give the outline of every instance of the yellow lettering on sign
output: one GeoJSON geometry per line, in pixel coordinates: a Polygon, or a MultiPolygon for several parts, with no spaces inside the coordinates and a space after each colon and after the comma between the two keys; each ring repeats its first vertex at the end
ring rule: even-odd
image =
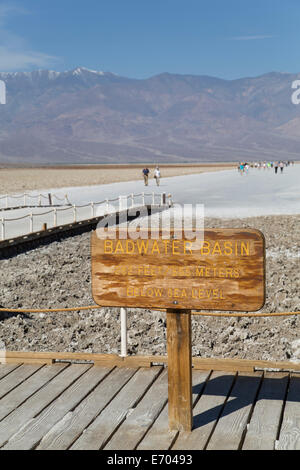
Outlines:
{"type": "Polygon", "coordinates": [[[250,255],[250,251],[249,242],[246,243],[242,242],[241,243],[241,255],[245,254],[245,255],[249,256],[250,255]]]}
{"type": "Polygon", "coordinates": [[[163,295],[163,289],[161,288],[157,288],[149,287],[145,288],[141,287],[137,287],[127,286],[126,293],[127,297],[162,297],[163,295]]]}
{"type": "Polygon", "coordinates": [[[212,255],[218,254],[222,255],[221,247],[220,246],[219,242],[215,242],[215,243],[214,247],[212,251],[212,255]]]}
{"type": "Polygon", "coordinates": [[[160,252],[157,240],[154,240],[152,248],[151,254],[157,253],[160,254],[160,252]]]}
{"type": "Polygon", "coordinates": [[[114,253],[122,253],[122,254],[124,253],[124,249],[121,241],[119,239],[116,244],[115,250],[114,253]]]}
{"type": "Polygon", "coordinates": [[[113,253],[113,244],[112,240],[105,240],[104,243],[104,253],[108,254],[113,253]]]}
{"type": "Polygon", "coordinates": [[[192,290],[191,295],[192,299],[217,299],[224,300],[223,290],[219,289],[206,289],[196,288],[192,288],[192,290]]]}
{"type": "Polygon", "coordinates": [[[134,297],[134,289],[132,287],[128,286],[127,287],[127,297],[134,297]]]}
{"type": "Polygon", "coordinates": [[[186,254],[188,252],[192,254],[192,243],[190,241],[184,240],[184,254],[186,254]]]}
{"type": "Polygon", "coordinates": [[[232,255],[232,242],[230,241],[225,241],[224,244],[224,254],[229,256],[232,255]]]}
{"type": "Polygon", "coordinates": [[[210,242],[206,241],[205,242],[204,240],[203,245],[201,249],[201,254],[203,255],[208,254],[206,255],[210,254],[210,242]]]}
{"type": "Polygon", "coordinates": [[[145,240],[137,240],[136,242],[139,254],[146,254],[148,251],[149,240],[148,239],[145,243],[145,240]]]}
{"type": "Polygon", "coordinates": [[[175,254],[180,254],[180,251],[178,251],[179,247],[178,246],[179,241],[175,240],[173,240],[172,245],[172,253],[175,254]]]}
{"type": "Polygon", "coordinates": [[[135,246],[133,241],[131,240],[126,240],[126,252],[127,254],[131,254],[134,253],[135,249],[135,246]],[[130,249],[131,247],[131,251],[130,249]]]}
{"type": "Polygon", "coordinates": [[[150,298],[157,297],[161,298],[165,296],[165,295],[170,298],[180,299],[181,298],[204,299],[211,300],[224,300],[225,298],[222,290],[217,288],[213,289],[208,289],[194,288],[190,289],[184,288],[169,288],[165,290],[163,288],[151,287],[137,287],[127,286],[126,291],[127,297],[146,297],[150,298]]]}
{"type": "Polygon", "coordinates": [[[168,240],[162,240],[162,242],[164,245],[165,250],[165,254],[169,253],[168,252],[168,249],[170,241],[168,240]]]}
{"type": "MultiPolygon", "coordinates": [[[[104,241],[104,254],[144,254],[153,255],[170,254],[174,255],[189,254],[193,254],[193,242],[186,240],[149,240],[139,239],[135,241],[131,240],[112,240],[108,239],[104,241]]],[[[204,256],[250,256],[250,241],[215,241],[215,242],[204,240],[202,247],[197,249],[194,254],[198,253],[204,256]]]]}
{"type": "Polygon", "coordinates": [[[204,268],[202,267],[199,269],[197,266],[196,269],[196,276],[201,276],[201,278],[204,274],[204,268]]]}

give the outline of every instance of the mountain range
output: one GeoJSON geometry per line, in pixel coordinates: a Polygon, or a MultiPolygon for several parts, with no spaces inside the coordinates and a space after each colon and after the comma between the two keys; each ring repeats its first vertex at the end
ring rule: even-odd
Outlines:
{"type": "Polygon", "coordinates": [[[0,79],[6,83],[6,104],[0,104],[0,162],[13,164],[124,163],[167,163],[272,160],[300,160],[300,105],[292,104],[292,82],[300,79],[300,74],[273,72],[257,77],[228,80],[213,77],[164,73],[145,79],[135,79],[122,77],[112,73],[89,70],[81,67],[71,71],[59,72],[44,70],[29,72],[0,73],[0,79]]]}

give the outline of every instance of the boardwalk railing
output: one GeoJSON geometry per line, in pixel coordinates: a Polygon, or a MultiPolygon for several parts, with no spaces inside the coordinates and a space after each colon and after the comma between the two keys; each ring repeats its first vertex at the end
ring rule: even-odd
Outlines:
{"type": "Polygon", "coordinates": [[[123,210],[148,205],[163,205],[172,206],[171,195],[167,197],[165,193],[152,193],[146,193],[132,194],[111,199],[79,205],[69,203],[64,207],[53,207],[49,210],[35,213],[31,212],[23,216],[13,218],[9,217],[4,217],[0,218],[1,231],[0,236],[0,240],[2,241],[19,236],[28,235],[34,232],[41,231],[46,224],[47,228],[53,228],[58,226],[80,222],[108,214],[111,214],[119,210],[123,210]]]}
{"type": "Polygon", "coordinates": [[[0,210],[7,209],[13,209],[22,207],[43,206],[49,205],[50,206],[59,204],[60,205],[66,205],[70,204],[67,194],[63,197],[51,193],[43,194],[39,194],[21,193],[23,194],[9,195],[4,195],[0,196],[0,210]]]}

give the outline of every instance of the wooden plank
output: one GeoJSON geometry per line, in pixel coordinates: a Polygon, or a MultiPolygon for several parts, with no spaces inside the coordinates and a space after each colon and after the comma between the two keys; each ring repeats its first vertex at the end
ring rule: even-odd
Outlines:
{"type": "Polygon", "coordinates": [[[300,450],[300,429],[299,425],[300,421],[300,376],[292,376],[290,381],[282,423],[279,438],[276,447],[277,450],[300,450]]]}
{"type": "Polygon", "coordinates": [[[300,363],[298,364],[294,362],[288,361],[278,361],[258,360],[219,358],[203,358],[193,357],[193,364],[194,368],[205,370],[233,371],[253,372],[257,369],[276,369],[277,372],[294,371],[300,370],[300,363]]]}
{"type": "Polygon", "coordinates": [[[207,310],[257,311],[265,304],[265,241],[262,233],[257,230],[243,229],[208,229],[204,231],[204,242],[200,239],[188,240],[180,233],[174,231],[169,234],[170,239],[163,239],[161,231],[154,239],[150,232],[141,232],[141,238],[134,240],[128,236],[127,231],[117,230],[114,239],[104,239],[98,230],[93,233],[91,239],[92,269],[92,291],[95,302],[102,306],[132,307],[207,310]]]}
{"type": "Polygon", "coordinates": [[[204,449],[206,444],[219,416],[220,416],[224,403],[229,393],[235,378],[234,374],[226,372],[213,372],[205,387],[203,392],[193,411],[194,417],[193,428],[192,432],[180,432],[176,441],[171,450],[200,450],[204,449]]]}
{"type": "Polygon", "coordinates": [[[18,367],[19,367],[19,364],[13,364],[9,365],[1,364],[0,367],[0,379],[2,379],[4,377],[9,374],[18,367]]]}
{"type": "Polygon", "coordinates": [[[26,358],[39,359],[43,358],[56,360],[55,359],[65,360],[69,359],[76,360],[88,360],[92,361],[104,358],[110,358],[108,357],[114,358],[119,357],[115,354],[105,354],[95,353],[67,352],[58,352],[52,351],[54,352],[19,351],[6,351],[4,352],[0,351],[0,358],[26,358]]]}
{"type": "Polygon", "coordinates": [[[193,360],[193,367],[197,369],[206,370],[223,371],[234,372],[238,371],[249,372],[253,372],[256,365],[256,361],[251,361],[226,358],[227,359],[219,358],[202,358],[195,357],[193,360]]]}
{"type": "Polygon", "coordinates": [[[94,361],[94,365],[98,365],[101,366],[105,364],[111,364],[118,367],[124,367],[126,368],[131,367],[135,368],[142,367],[151,367],[152,364],[151,357],[147,356],[141,356],[130,356],[122,357],[118,356],[112,360],[110,358],[106,358],[94,361]]]}
{"type": "Polygon", "coordinates": [[[288,383],[288,374],[272,373],[266,373],[259,393],[258,397],[247,431],[243,445],[243,450],[274,450],[282,411],[284,404],[285,396],[288,383]]]}
{"type": "MultiPolygon", "coordinates": [[[[50,364],[55,360],[65,360],[88,361],[93,361],[95,365],[102,366],[135,367],[150,367],[156,356],[150,356],[146,355],[121,357],[115,354],[83,353],[55,352],[23,352],[7,351],[5,355],[0,352],[0,362],[7,363],[7,362],[20,364],[23,363],[32,363],[50,364]]],[[[167,358],[163,357],[161,362],[165,362],[167,358]]]]}
{"type": "Polygon", "coordinates": [[[168,360],[169,364],[168,369],[168,398],[169,430],[180,430],[191,431],[193,418],[192,413],[192,369],[191,346],[191,314],[190,310],[183,311],[167,310],[167,342],[168,360]]]}
{"type": "Polygon", "coordinates": [[[54,366],[45,366],[41,368],[38,372],[31,376],[24,382],[17,387],[0,400],[0,421],[4,418],[17,408],[23,403],[32,395],[38,390],[47,384],[47,383],[64,369],[68,366],[65,364],[61,364],[54,366]]]}
{"type": "Polygon", "coordinates": [[[50,430],[43,438],[37,448],[37,450],[65,450],[69,448],[89,425],[101,412],[108,403],[118,394],[120,390],[136,372],[137,369],[122,368],[116,369],[110,374],[72,411],[68,413],[54,426],[50,430]]]}
{"type": "Polygon", "coordinates": [[[32,419],[15,434],[2,449],[6,450],[26,450],[34,448],[46,433],[84,398],[109,373],[112,369],[106,368],[92,367],[87,372],[82,375],[53,402],[48,406],[37,416],[32,419]]]}
{"type": "Polygon", "coordinates": [[[238,450],[239,446],[247,425],[248,420],[261,380],[261,373],[243,373],[243,375],[239,375],[237,378],[229,398],[224,407],[220,418],[208,443],[207,448],[209,450],[238,450]]]}
{"type": "Polygon", "coordinates": [[[45,359],[29,358],[19,357],[16,362],[16,359],[14,358],[7,357],[4,359],[0,359],[0,363],[7,364],[14,364],[18,363],[19,364],[38,364],[43,365],[48,364],[46,365],[50,365],[54,362],[50,359],[45,359]]]}
{"type": "Polygon", "coordinates": [[[257,391],[259,387],[261,373],[252,374],[250,373],[244,373],[238,376],[230,396],[223,410],[219,421],[207,448],[218,449],[216,448],[233,449],[238,448],[241,439],[246,429],[247,421],[250,414],[257,391]]]}
{"type": "Polygon", "coordinates": [[[155,367],[148,369],[144,368],[140,369],[122,389],[118,394],[103,411],[76,441],[70,448],[74,450],[97,450],[103,447],[118,427],[124,420],[128,412],[136,405],[158,375],[161,371],[161,367],[155,367]]]}
{"type": "MultiPolygon", "coordinates": [[[[14,359],[15,367],[21,365],[20,358],[25,359],[43,359],[71,361],[91,361],[98,365],[108,366],[141,367],[150,367],[152,363],[167,364],[168,360],[167,356],[155,355],[142,355],[128,356],[123,358],[115,354],[85,353],[57,352],[30,352],[6,351],[4,356],[2,351],[0,351],[0,359],[7,356],[10,359],[14,359]]],[[[192,357],[193,368],[201,370],[238,371],[252,372],[256,369],[275,369],[279,372],[291,371],[296,371],[300,370],[300,363],[285,361],[253,360],[245,359],[217,358],[210,358],[192,357]]],[[[0,365],[0,374],[1,372],[1,367],[6,367],[0,365]]]]}
{"type": "MultiPolygon", "coordinates": [[[[156,420],[153,425],[144,437],[136,449],[141,450],[165,450],[170,448],[172,444],[178,433],[176,430],[170,431],[168,423],[168,406],[166,405],[156,420]]],[[[193,370],[192,377],[192,399],[194,404],[203,390],[210,372],[206,371],[193,370]]]]}
{"type": "MultiPolygon", "coordinates": [[[[14,434],[23,426],[35,416],[57,397],[91,366],[75,364],[68,367],[59,374],[44,387],[38,391],[10,414],[0,422],[0,446],[3,446],[11,437],[14,434]]],[[[52,367],[57,367],[53,365],[52,367]]]]}
{"type": "Polygon", "coordinates": [[[167,390],[168,386],[167,379],[167,370],[165,369],[155,382],[152,385],[141,401],[133,411],[122,424],[104,448],[104,450],[130,450],[135,449],[138,444],[157,417],[167,402],[167,390]]]}
{"type": "Polygon", "coordinates": [[[5,377],[1,379],[0,384],[0,398],[1,398],[24,381],[29,377],[39,370],[43,365],[38,365],[26,366],[22,365],[13,371],[5,377]]]}

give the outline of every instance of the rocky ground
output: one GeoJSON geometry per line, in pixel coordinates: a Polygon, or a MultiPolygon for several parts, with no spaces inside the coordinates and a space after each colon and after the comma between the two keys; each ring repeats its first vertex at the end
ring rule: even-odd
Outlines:
{"type": "MultiPolygon", "coordinates": [[[[24,307],[36,308],[67,307],[94,304],[91,293],[90,234],[87,233],[44,246],[9,259],[0,261],[0,274],[1,290],[0,305],[13,308],[24,307]]],[[[105,308],[85,311],[51,313],[19,314],[0,313],[0,349],[35,351],[74,351],[108,353],[120,353],[120,335],[119,308],[105,308]]],[[[193,316],[193,356],[239,358],[273,360],[300,360],[300,316],[294,315],[288,317],[246,318],[218,318],[193,316]]],[[[206,219],[205,223],[206,227],[248,227],[260,229],[265,234],[267,253],[267,299],[263,312],[300,311],[300,215],[294,216],[268,216],[235,220],[206,219]]],[[[164,313],[138,309],[128,309],[129,350],[131,354],[166,354],[166,326],[164,313]]]]}

